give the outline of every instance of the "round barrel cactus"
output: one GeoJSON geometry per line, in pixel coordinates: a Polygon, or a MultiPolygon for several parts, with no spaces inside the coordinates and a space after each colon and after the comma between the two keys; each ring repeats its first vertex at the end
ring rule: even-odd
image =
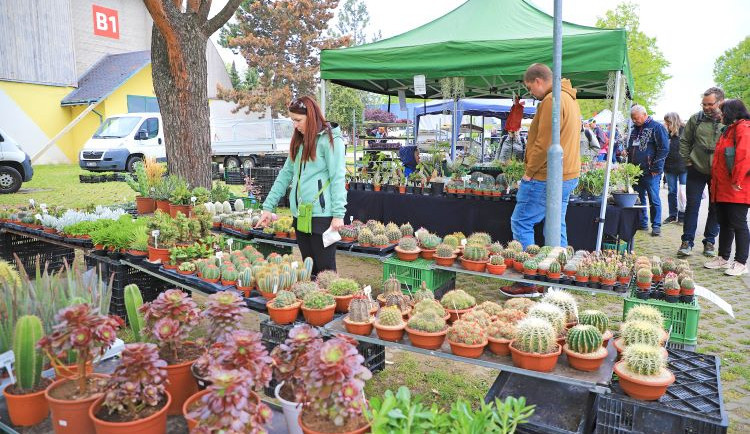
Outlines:
{"type": "Polygon", "coordinates": [[[585,354],[592,353],[600,349],[602,345],[602,335],[597,328],[591,325],[577,325],[568,330],[566,342],[570,350],[577,353],[585,354]]]}
{"type": "Polygon", "coordinates": [[[602,334],[606,332],[609,328],[609,322],[608,318],[606,314],[600,311],[596,310],[585,310],[579,313],[579,324],[587,325],[591,325],[597,328],[602,334]]]}
{"type": "Polygon", "coordinates": [[[658,347],[642,344],[635,344],[626,348],[623,354],[623,359],[628,369],[634,373],[646,376],[654,376],[659,374],[666,364],[663,353],[658,347]]]}
{"type": "Polygon", "coordinates": [[[650,323],[645,321],[634,320],[632,321],[627,321],[622,327],[621,334],[627,346],[635,344],[645,344],[655,346],[659,346],[660,331],[657,327],[650,323]]]}
{"type": "Polygon", "coordinates": [[[556,351],[556,332],[552,325],[547,321],[541,318],[527,318],[516,323],[516,337],[513,345],[518,350],[529,353],[548,354],[556,351]]]}

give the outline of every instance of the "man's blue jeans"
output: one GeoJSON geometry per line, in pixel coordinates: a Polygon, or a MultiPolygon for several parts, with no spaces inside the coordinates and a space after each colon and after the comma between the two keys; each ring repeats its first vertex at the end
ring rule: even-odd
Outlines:
{"type": "MultiPolygon", "coordinates": [[[[710,190],[710,175],[703,174],[689,167],[687,172],[686,193],[686,205],[682,239],[683,242],[687,242],[693,248],[695,235],[697,229],[698,217],[703,193],[706,186],[708,185],[710,190]]],[[[716,244],[716,238],[719,233],[719,225],[715,211],[714,204],[709,203],[708,213],[705,226],[703,243],[709,243],[716,244]]]]}
{"type": "MultiPolygon", "coordinates": [[[[646,197],[648,194],[649,206],[649,212],[652,224],[652,228],[660,228],[661,224],[661,204],[659,194],[659,184],[661,177],[660,175],[654,176],[649,173],[642,175],[637,184],[634,186],[634,190],[639,194],[641,205],[646,205],[646,197]]],[[[645,209],[641,209],[640,214],[640,228],[648,228],[648,216],[645,209]]]]}
{"type": "Polygon", "coordinates": [[[668,201],[669,213],[668,217],[673,217],[676,219],[682,219],[684,216],[684,212],[678,212],[678,204],[677,197],[678,191],[678,183],[681,185],[686,185],[687,173],[688,172],[678,173],[665,172],[665,176],[667,183],[669,192],[668,195],[668,201]]]}
{"type": "MultiPolygon", "coordinates": [[[[532,179],[528,181],[521,181],[516,197],[516,204],[511,219],[511,227],[514,239],[520,242],[525,249],[528,245],[534,244],[534,225],[540,222],[545,218],[546,208],[546,182],[532,179]]],[[[561,232],[560,246],[567,246],[567,236],[565,220],[569,196],[578,184],[579,178],[563,181],[562,189],[561,232]]]]}

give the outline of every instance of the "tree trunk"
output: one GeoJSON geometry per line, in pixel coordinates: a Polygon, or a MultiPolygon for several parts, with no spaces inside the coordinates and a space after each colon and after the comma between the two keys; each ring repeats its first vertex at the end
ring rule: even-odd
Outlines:
{"type": "Polygon", "coordinates": [[[211,189],[211,170],[210,115],[207,93],[207,62],[205,54],[207,39],[189,14],[185,14],[174,27],[188,73],[185,85],[180,90],[169,66],[166,41],[155,25],[152,30],[152,75],[155,93],[158,99],[163,122],[166,151],[169,172],[185,179],[193,187],[201,186],[211,189]]]}

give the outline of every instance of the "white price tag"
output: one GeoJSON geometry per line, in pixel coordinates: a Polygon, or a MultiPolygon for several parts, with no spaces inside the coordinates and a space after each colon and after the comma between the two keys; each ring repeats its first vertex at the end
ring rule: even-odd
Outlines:
{"type": "Polygon", "coordinates": [[[193,195],[190,199],[193,204],[194,205],[197,200],[198,199],[194,196],[193,195]]]}
{"type": "Polygon", "coordinates": [[[470,176],[468,175],[466,175],[460,178],[465,182],[468,182],[470,180],[470,176]]]}
{"type": "Polygon", "coordinates": [[[296,269],[300,266],[299,265],[298,261],[293,261],[291,264],[291,268],[294,269],[296,269]]]}
{"type": "Polygon", "coordinates": [[[223,252],[219,251],[220,252],[216,252],[215,257],[220,260],[223,258],[223,252]]]}
{"type": "Polygon", "coordinates": [[[38,213],[36,214],[35,215],[35,219],[37,220],[41,220],[42,215],[38,213]]]}
{"type": "Polygon", "coordinates": [[[31,207],[35,207],[35,200],[33,199],[29,199],[29,204],[30,202],[31,207]]]}
{"type": "Polygon", "coordinates": [[[461,240],[461,244],[464,248],[465,247],[467,243],[467,238],[466,240],[465,238],[461,240]]]}
{"type": "Polygon", "coordinates": [[[226,242],[229,248],[230,255],[232,252],[232,246],[234,241],[233,238],[228,238],[226,242]]]}
{"type": "Polygon", "coordinates": [[[363,289],[364,294],[369,298],[367,299],[372,300],[371,293],[372,293],[372,289],[370,285],[368,285],[363,288],[363,289]]]}
{"type": "Polygon", "coordinates": [[[13,374],[12,366],[15,360],[14,354],[12,350],[10,350],[0,354],[0,365],[5,369],[9,376],[10,382],[12,384],[16,382],[15,378],[13,374]]]}
{"type": "Polygon", "coordinates": [[[276,294],[278,289],[278,284],[274,284],[273,290],[273,294],[276,294]]]}
{"type": "Polygon", "coordinates": [[[151,233],[152,236],[156,238],[157,237],[159,236],[160,232],[159,230],[153,230],[151,233]]]}
{"type": "Polygon", "coordinates": [[[414,75],[413,79],[414,89],[414,93],[417,95],[424,95],[427,93],[426,88],[426,80],[425,75],[414,75]]]}
{"type": "Polygon", "coordinates": [[[483,177],[478,177],[478,181],[479,183],[483,182],[484,177],[483,179],[483,177]]]}
{"type": "Polygon", "coordinates": [[[354,219],[354,217],[352,216],[350,216],[350,224],[352,224],[354,219]]]}

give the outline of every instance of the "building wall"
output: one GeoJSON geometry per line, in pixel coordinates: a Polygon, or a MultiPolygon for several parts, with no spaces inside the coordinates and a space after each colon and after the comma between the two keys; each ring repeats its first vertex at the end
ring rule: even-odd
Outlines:
{"type": "Polygon", "coordinates": [[[148,96],[155,97],[152,79],[152,69],[150,64],[138,72],[110,95],[106,100],[107,105],[106,116],[107,117],[128,112],[127,99],[127,95],[148,96]]]}

